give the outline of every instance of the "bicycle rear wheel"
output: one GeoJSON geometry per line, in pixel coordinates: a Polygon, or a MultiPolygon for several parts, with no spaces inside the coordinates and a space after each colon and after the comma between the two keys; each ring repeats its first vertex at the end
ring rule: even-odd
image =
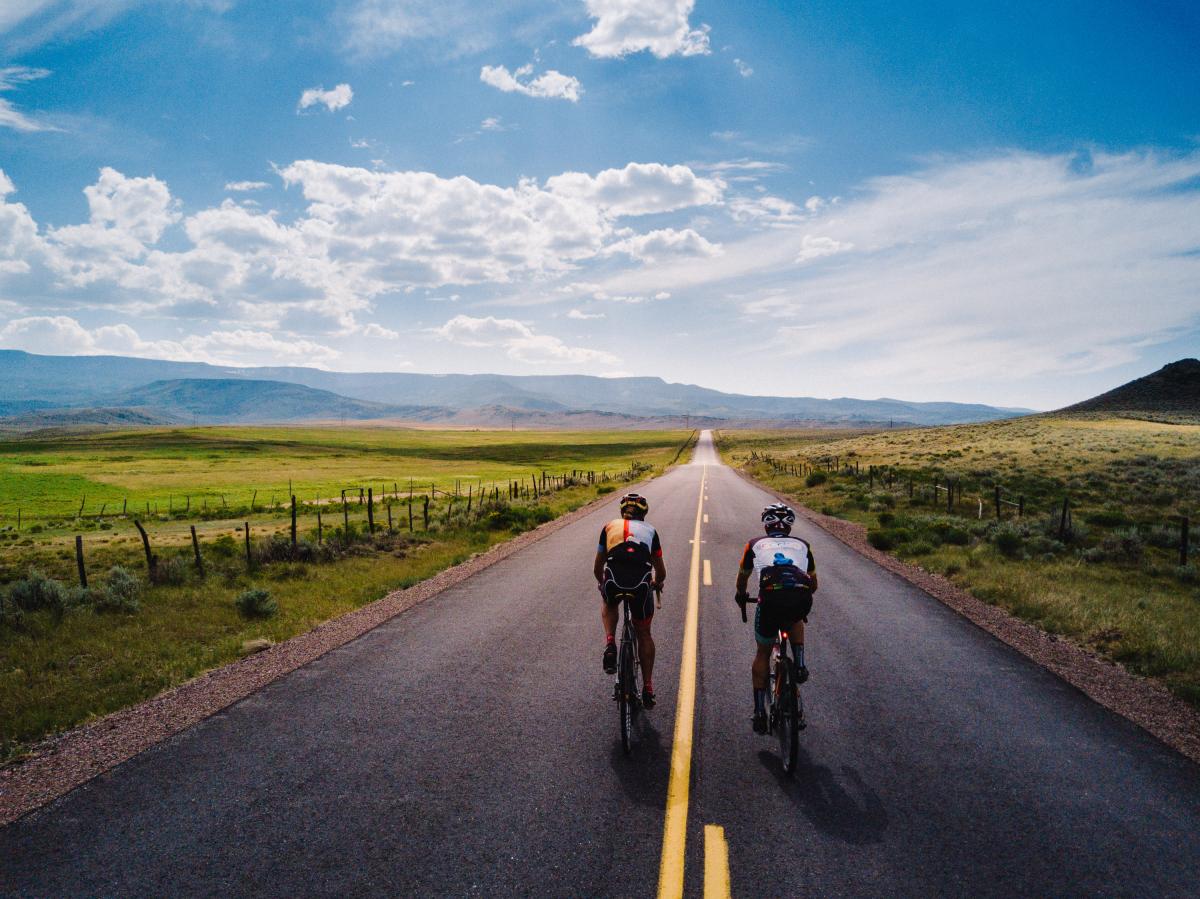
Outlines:
{"type": "Polygon", "coordinates": [[[618,703],[620,719],[620,730],[623,750],[627,755],[632,753],[633,731],[633,718],[637,701],[633,649],[628,638],[622,640],[620,650],[618,672],[618,703]]]}
{"type": "Polygon", "coordinates": [[[794,774],[798,757],[799,735],[799,711],[796,686],[791,661],[781,658],[777,674],[778,679],[777,708],[777,734],[779,741],[783,769],[789,776],[794,774]]]}

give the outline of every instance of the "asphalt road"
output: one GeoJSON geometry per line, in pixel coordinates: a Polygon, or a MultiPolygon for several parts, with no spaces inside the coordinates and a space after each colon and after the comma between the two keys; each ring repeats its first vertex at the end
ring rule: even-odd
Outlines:
{"type": "Polygon", "coordinates": [[[701,513],[699,563],[709,560],[713,585],[699,584],[694,727],[686,801],[685,894],[698,896],[728,876],[734,896],[1063,895],[1196,896],[1200,878],[1200,769],[910,586],[817,530],[808,531],[822,582],[808,636],[807,720],[795,780],[783,776],[774,742],[750,729],[752,635],[732,601],[735,565],[768,496],[720,465],[705,441],[693,461],[646,488],[670,573],[663,608],[656,616],[658,707],[646,717],[633,758],[622,755],[610,682],[600,671],[601,632],[591,566],[597,535],[616,504],[571,525],[0,831],[0,895],[456,895],[647,896],[658,890],[668,788],[675,728],[694,529],[701,513]],[[721,827],[729,850],[726,870],[714,835],[705,825],[721,827]]]}

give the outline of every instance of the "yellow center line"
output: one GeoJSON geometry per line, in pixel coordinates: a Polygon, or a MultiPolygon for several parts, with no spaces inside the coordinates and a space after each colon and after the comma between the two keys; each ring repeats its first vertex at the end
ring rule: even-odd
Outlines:
{"type": "Polygon", "coordinates": [[[703,562],[703,584],[706,586],[712,586],[712,577],[710,560],[706,559],[703,562]]]}
{"type": "Polygon", "coordinates": [[[704,878],[703,893],[704,899],[731,899],[731,884],[729,867],[728,848],[723,826],[708,824],[705,828],[704,878]]]}
{"type": "Polygon", "coordinates": [[[675,725],[665,817],[658,895],[659,899],[678,899],[683,892],[687,821],[692,750],[697,660],[701,525],[707,466],[703,466],[699,495],[688,584],[688,602],[686,611],[675,725]]]}

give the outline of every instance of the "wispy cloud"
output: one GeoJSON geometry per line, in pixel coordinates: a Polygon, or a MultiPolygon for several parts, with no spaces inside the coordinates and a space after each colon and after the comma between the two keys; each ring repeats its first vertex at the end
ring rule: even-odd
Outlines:
{"type": "Polygon", "coordinates": [[[736,294],[748,319],[770,322],[778,350],[873,380],[901,379],[911,385],[1095,371],[1136,358],[1141,348],[1200,326],[1200,254],[1200,153],[1172,156],[1152,153],[1096,154],[1082,167],[1075,156],[1014,152],[987,159],[938,162],[911,174],[868,180],[856,198],[831,205],[814,202],[805,222],[787,231],[726,243],[724,255],[617,275],[602,285],[609,293],[642,293],[659,288],[736,294]]]}
{"type": "MultiPolygon", "coordinates": [[[[57,129],[26,114],[7,99],[0,97],[0,127],[6,127],[22,132],[52,131],[57,129]]],[[[14,91],[24,84],[47,77],[52,73],[47,69],[22,66],[0,67],[0,93],[14,91]]]]}
{"type": "Polygon", "coordinates": [[[560,99],[577,102],[582,94],[582,86],[578,79],[551,69],[531,79],[533,65],[525,65],[510,73],[506,67],[485,65],[480,71],[480,80],[505,92],[517,92],[530,97],[560,99]]]}
{"type": "Polygon", "coordinates": [[[302,93],[297,108],[300,111],[316,106],[323,106],[331,112],[344,108],[350,104],[353,98],[353,91],[350,85],[346,83],[342,83],[329,90],[319,87],[306,89],[302,93]]]}
{"type": "Polygon", "coordinates": [[[268,188],[269,183],[261,181],[239,181],[229,182],[225,184],[224,189],[230,192],[245,192],[261,190],[268,188]]]}
{"type": "Polygon", "coordinates": [[[735,58],[733,61],[734,66],[741,77],[746,78],[753,76],[754,72],[753,68],[739,58],[735,58]]]}

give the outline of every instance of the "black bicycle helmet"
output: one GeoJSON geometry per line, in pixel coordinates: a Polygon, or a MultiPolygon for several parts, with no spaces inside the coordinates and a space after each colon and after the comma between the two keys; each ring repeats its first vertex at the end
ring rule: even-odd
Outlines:
{"type": "Polygon", "coordinates": [[[765,507],[762,512],[761,519],[767,531],[779,530],[790,532],[791,528],[795,521],[796,517],[794,510],[782,503],[775,503],[765,507]]]}
{"type": "Polygon", "coordinates": [[[628,513],[631,517],[641,519],[647,514],[649,506],[646,498],[636,493],[629,493],[621,497],[620,502],[620,510],[623,516],[628,513]]]}

